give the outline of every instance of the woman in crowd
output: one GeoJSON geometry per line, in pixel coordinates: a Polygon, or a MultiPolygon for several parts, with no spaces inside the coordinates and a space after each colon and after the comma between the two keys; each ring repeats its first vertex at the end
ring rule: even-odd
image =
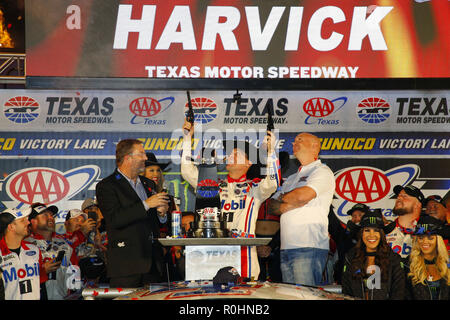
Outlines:
{"type": "Polygon", "coordinates": [[[415,300],[449,300],[450,270],[448,267],[449,261],[449,256],[442,237],[440,233],[443,229],[443,224],[438,220],[428,215],[423,215],[419,220],[416,228],[410,259],[409,272],[407,276],[407,298],[415,300]]]}
{"type": "MultiPolygon", "coordinates": [[[[145,177],[154,181],[157,188],[156,192],[169,192],[168,187],[165,182],[163,174],[164,169],[171,163],[162,163],[158,161],[153,153],[146,153],[147,159],[145,162],[145,170],[143,174],[145,177]]],[[[181,275],[178,264],[178,259],[175,254],[177,251],[181,251],[181,247],[174,246],[172,247],[163,247],[164,261],[166,265],[165,273],[169,273],[164,275],[164,277],[174,281],[180,280],[184,280],[184,276],[181,275]]],[[[172,235],[171,227],[172,221],[171,213],[174,211],[180,211],[179,207],[175,200],[175,196],[169,195],[169,206],[167,210],[167,218],[166,223],[160,224],[160,237],[164,238],[172,235]]]]}
{"type": "MultiPolygon", "coordinates": [[[[168,187],[165,186],[165,181],[163,175],[163,170],[171,163],[159,163],[153,153],[147,153],[147,159],[145,162],[145,170],[143,174],[146,178],[148,178],[154,181],[157,187],[156,192],[168,192],[168,187]]],[[[179,212],[179,208],[175,201],[173,196],[169,195],[170,200],[169,203],[169,208],[167,212],[169,214],[167,219],[170,219],[170,213],[175,210],[179,212]]]]}
{"type": "Polygon", "coordinates": [[[404,299],[405,291],[405,274],[402,268],[399,256],[394,253],[386,242],[385,234],[383,230],[384,225],[382,215],[380,211],[366,213],[362,218],[360,224],[361,229],[358,235],[358,241],[354,248],[350,250],[346,257],[342,278],[342,292],[348,295],[367,300],[395,300],[404,299]]]}

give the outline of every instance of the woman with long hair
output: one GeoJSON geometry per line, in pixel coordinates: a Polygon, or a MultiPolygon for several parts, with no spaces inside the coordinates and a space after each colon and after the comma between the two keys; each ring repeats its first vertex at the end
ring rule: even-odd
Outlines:
{"type": "MultiPolygon", "coordinates": [[[[171,163],[161,163],[157,161],[156,156],[152,153],[146,153],[147,159],[145,162],[145,170],[143,173],[144,176],[154,181],[157,189],[156,192],[168,192],[168,188],[166,185],[165,180],[163,174],[163,170],[171,163]]],[[[164,230],[171,226],[171,216],[170,214],[174,211],[180,211],[179,207],[175,200],[175,196],[169,195],[169,202],[167,212],[168,222],[163,227],[161,231],[161,236],[164,237],[170,232],[170,227],[169,230],[164,230]]]]}
{"type": "MultiPolygon", "coordinates": [[[[159,162],[153,153],[146,153],[147,159],[145,162],[145,170],[143,174],[145,177],[154,181],[156,186],[156,192],[169,192],[168,187],[163,176],[163,172],[170,163],[163,163],[159,162]]],[[[176,258],[176,252],[181,251],[181,247],[177,246],[170,247],[163,247],[164,261],[166,265],[165,273],[164,277],[175,281],[185,279],[181,275],[178,264],[178,258],[176,258]]],[[[171,213],[175,211],[179,212],[180,210],[174,196],[168,194],[169,199],[168,208],[162,208],[166,209],[167,217],[166,223],[160,223],[160,237],[165,238],[168,236],[172,236],[172,231],[171,227],[172,223],[172,217],[171,213]]],[[[180,221],[181,219],[181,212],[180,214],[180,221]]]]}
{"type": "Polygon", "coordinates": [[[357,244],[350,250],[345,259],[345,263],[342,278],[342,293],[355,297],[367,300],[399,300],[404,299],[405,289],[405,276],[399,256],[393,252],[387,243],[383,229],[384,225],[382,214],[377,210],[374,212],[366,213],[361,220],[357,244]]]}
{"type": "Polygon", "coordinates": [[[418,221],[414,235],[412,250],[409,258],[410,260],[409,272],[407,275],[407,298],[415,300],[449,300],[450,270],[448,266],[449,262],[449,256],[445,244],[441,235],[444,225],[438,220],[428,215],[423,215],[418,221]]]}

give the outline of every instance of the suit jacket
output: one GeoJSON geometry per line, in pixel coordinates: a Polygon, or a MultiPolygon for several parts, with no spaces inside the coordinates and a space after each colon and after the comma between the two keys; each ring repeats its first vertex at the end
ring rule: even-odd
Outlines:
{"type": "MultiPolygon", "coordinates": [[[[153,262],[161,275],[162,269],[162,264],[163,258],[162,247],[157,239],[159,236],[159,221],[155,207],[146,211],[142,201],[123,175],[116,170],[113,174],[105,178],[96,185],[96,195],[99,207],[105,219],[108,238],[107,263],[107,273],[108,277],[120,277],[148,273],[153,262]]],[[[156,192],[156,187],[154,182],[144,177],[140,176],[139,177],[149,197],[156,192]]]]}

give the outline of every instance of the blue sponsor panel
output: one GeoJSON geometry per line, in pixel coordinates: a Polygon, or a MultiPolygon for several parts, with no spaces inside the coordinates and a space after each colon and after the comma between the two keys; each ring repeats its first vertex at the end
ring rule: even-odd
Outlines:
{"type": "MultiPolygon", "coordinates": [[[[134,138],[143,141],[145,151],[153,152],[156,156],[169,157],[179,157],[182,147],[182,139],[181,130],[172,132],[65,132],[0,132],[0,155],[7,156],[83,156],[87,155],[106,156],[114,156],[116,145],[120,140],[127,138],[134,138]]],[[[322,147],[321,155],[332,156],[371,156],[450,155],[450,132],[353,132],[317,132],[316,135],[321,139],[322,147]]],[[[198,150],[202,147],[213,147],[218,148],[222,145],[219,140],[227,138],[226,133],[211,135],[206,131],[193,138],[193,149],[198,150]]],[[[292,143],[298,133],[279,133],[277,145],[278,151],[285,151],[292,154],[292,143]]],[[[258,146],[262,139],[265,131],[257,132],[253,131],[236,133],[236,136],[250,136],[250,142],[258,146]]]]}

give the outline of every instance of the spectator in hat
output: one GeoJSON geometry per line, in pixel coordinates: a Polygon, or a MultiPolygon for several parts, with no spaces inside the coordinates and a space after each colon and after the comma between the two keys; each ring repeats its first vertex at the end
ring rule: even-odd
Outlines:
{"type": "Polygon", "coordinates": [[[407,275],[407,298],[415,300],[449,300],[450,296],[449,286],[450,282],[449,256],[447,251],[441,234],[444,226],[440,220],[428,215],[422,215],[418,222],[414,233],[412,251],[409,257],[409,272],[407,275]]]}
{"type": "Polygon", "coordinates": [[[398,217],[386,227],[387,232],[386,237],[387,241],[395,253],[396,253],[402,257],[404,263],[407,263],[409,255],[411,251],[412,241],[412,234],[414,230],[421,213],[424,196],[420,189],[412,185],[403,186],[397,185],[392,189],[397,197],[392,213],[398,217]]]}
{"type": "Polygon", "coordinates": [[[2,287],[2,292],[0,295],[0,300],[40,300],[40,284],[47,280],[46,266],[48,271],[50,271],[58,266],[48,263],[44,266],[41,253],[38,247],[32,244],[27,243],[23,240],[28,236],[29,232],[28,226],[29,224],[28,216],[32,213],[31,207],[24,209],[7,209],[0,214],[0,232],[3,236],[0,239],[0,270],[3,275],[3,281],[0,274],[0,280],[2,287]],[[18,276],[18,270],[25,270],[27,271],[18,276]]]}
{"type": "MultiPolygon", "coordinates": [[[[444,204],[444,200],[441,196],[437,195],[429,195],[424,201],[425,213],[441,221],[448,226],[447,219],[447,215],[448,211],[444,204]]],[[[450,243],[448,234],[443,234],[443,239],[446,246],[448,252],[450,252],[450,243]]]]}
{"type": "MultiPolygon", "coordinates": [[[[96,200],[92,198],[86,198],[82,204],[81,209],[88,217],[86,221],[82,226],[86,228],[87,230],[92,231],[91,226],[88,222],[91,222],[94,226],[96,230],[95,235],[93,241],[96,247],[102,251],[103,259],[106,260],[106,255],[105,255],[107,248],[108,243],[108,239],[106,229],[105,220],[96,200]],[[90,219],[88,215],[92,215],[98,217],[94,223],[94,219],[90,219]]],[[[88,237],[89,234],[84,233],[88,237]]]]}
{"type": "Polygon", "coordinates": [[[41,298],[45,300],[62,300],[68,297],[74,290],[79,289],[78,284],[71,288],[69,277],[75,272],[79,271],[78,265],[78,260],[72,244],[61,235],[55,233],[55,221],[54,216],[58,214],[58,209],[55,205],[47,206],[41,203],[31,204],[32,212],[29,216],[31,235],[25,239],[26,241],[35,245],[39,248],[42,254],[44,263],[48,261],[53,261],[60,251],[64,251],[64,256],[59,268],[55,271],[49,273],[48,278],[43,287],[41,298]]]}
{"type": "Polygon", "coordinates": [[[91,219],[89,219],[90,224],[85,224],[88,219],[87,215],[82,211],[78,209],[71,209],[67,214],[65,220],[65,226],[66,232],[64,235],[65,239],[69,241],[72,245],[76,252],[78,259],[82,258],[89,255],[93,250],[94,248],[93,243],[90,247],[88,241],[88,236],[91,231],[95,230],[95,222],[91,219]],[[85,227],[89,225],[89,228],[85,227]]]}
{"type": "MultiPolygon", "coordinates": [[[[147,159],[145,162],[145,171],[141,174],[145,177],[155,182],[157,192],[169,192],[163,173],[163,172],[170,164],[170,162],[164,163],[159,162],[154,154],[155,153],[147,152],[147,159]]],[[[166,222],[160,224],[160,237],[172,236],[171,228],[172,220],[172,211],[180,211],[177,201],[173,195],[168,194],[169,201],[168,202],[168,207],[166,208],[167,218],[166,222]]],[[[173,255],[171,254],[173,247],[163,247],[164,262],[168,267],[163,269],[164,275],[162,277],[167,278],[167,270],[169,273],[169,279],[176,280],[181,280],[177,271],[178,270],[174,262],[173,255]]]]}
{"type": "Polygon", "coordinates": [[[158,162],[154,153],[146,152],[147,159],[145,162],[145,171],[141,174],[145,177],[154,181],[157,187],[157,192],[162,192],[165,187],[163,173],[163,172],[170,164],[170,162],[164,163],[158,162]]]}
{"type": "MultiPolygon", "coordinates": [[[[156,185],[156,192],[168,192],[168,188],[164,179],[163,172],[170,163],[161,163],[157,160],[155,155],[152,153],[146,153],[147,159],[145,162],[145,170],[142,175],[147,178],[154,181],[156,185]]],[[[167,222],[161,225],[161,237],[166,237],[167,235],[171,235],[171,213],[174,211],[180,211],[179,207],[177,203],[177,199],[173,196],[169,194],[169,201],[167,211],[167,222]]]]}
{"type": "Polygon", "coordinates": [[[346,224],[342,223],[337,217],[331,205],[328,217],[329,221],[328,229],[331,237],[336,244],[338,256],[338,259],[334,266],[334,279],[336,283],[341,284],[342,272],[344,265],[345,257],[349,250],[354,247],[357,241],[357,234],[359,230],[359,225],[364,214],[371,212],[367,205],[361,203],[357,203],[347,211],[347,215],[352,216],[346,224]]]}
{"type": "Polygon", "coordinates": [[[87,213],[77,209],[71,209],[66,216],[66,239],[70,241],[76,252],[81,273],[82,280],[85,287],[97,287],[99,282],[105,283],[108,282],[106,278],[105,256],[104,252],[106,248],[101,241],[101,237],[98,226],[101,220],[99,216],[90,219],[87,215],[93,212],[97,215],[95,207],[95,200],[88,198],[83,203],[82,207],[87,213]]]}
{"type": "Polygon", "coordinates": [[[345,259],[342,277],[342,293],[345,294],[367,300],[400,300],[404,299],[405,291],[405,274],[402,268],[400,257],[392,251],[386,241],[385,234],[383,230],[384,226],[382,215],[380,210],[375,210],[377,211],[365,213],[361,219],[360,230],[357,237],[358,241],[355,246],[350,250],[345,259]]]}
{"type": "MultiPolygon", "coordinates": [[[[65,226],[66,234],[70,236],[72,234],[78,231],[82,232],[82,226],[85,222],[87,219],[87,215],[80,210],[76,209],[71,209],[67,214],[65,220],[65,226]]],[[[85,230],[88,231],[90,230],[85,230]]]]}
{"type": "Polygon", "coordinates": [[[444,204],[443,201],[442,197],[438,195],[430,195],[424,200],[425,212],[425,213],[442,221],[447,224],[447,209],[444,204]]]}
{"type": "MultiPolygon", "coordinates": [[[[105,220],[96,200],[97,199],[90,198],[86,198],[83,202],[81,207],[81,211],[87,215],[89,220],[89,212],[94,212],[96,217],[94,223],[99,231],[100,233],[106,231],[105,224],[105,220]]],[[[88,228],[90,229],[90,225],[88,228]]]]}

